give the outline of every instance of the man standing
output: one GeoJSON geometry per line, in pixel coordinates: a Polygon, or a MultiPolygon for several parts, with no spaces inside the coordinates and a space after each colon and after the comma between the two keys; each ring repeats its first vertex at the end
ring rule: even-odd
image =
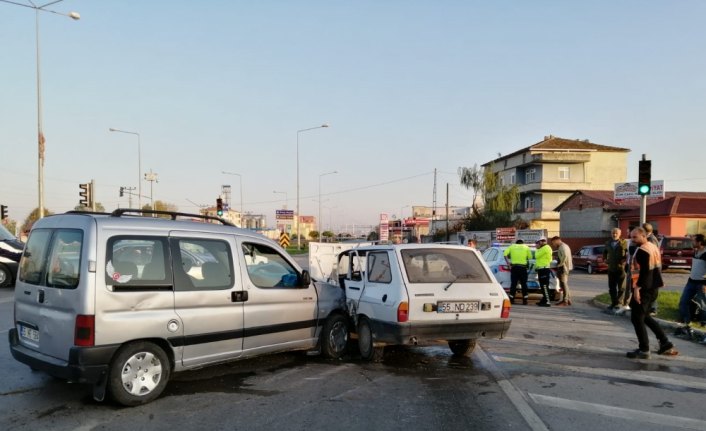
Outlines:
{"type": "Polygon", "coordinates": [[[649,346],[649,339],[646,328],[649,327],[659,341],[660,345],[657,353],[663,355],[674,355],[678,353],[658,323],[649,313],[650,308],[657,299],[658,289],[663,283],[661,273],[661,257],[659,249],[647,239],[646,231],[642,228],[634,228],[631,233],[631,240],[638,248],[635,253],[633,264],[639,266],[639,276],[633,287],[633,296],[630,304],[631,310],[631,318],[638,340],[638,349],[627,353],[627,358],[649,359],[650,355],[649,346]]]}
{"type": "Polygon", "coordinates": [[[523,240],[518,239],[515,244],[511,245],[505,250],[504,255],[506,261],[511,267],[511,275],[510,298],[511,303],[515,303],[514,302],[518,281],[520,284],[523,297],[523,305],[527,305],[528,301],[528,289],[527,285],[528,275],[528,262],[532,258],[531,251],[528,246],[524,244],[523,240]]]}
{"type": "Polygon", "coordinates": [[[550,266],[552,258],[552,248],[547,244],[547,240],[545,237],[541,237],[536,241],[535,262],[535,266],[538,276],[538,280],[540,287],[542,290],[543,298],[536,304],[540,306],[550,307],[549,288],[549,283],[551,271],[550,266]]]}
{"type": "Polygon", "coordinates": [[[603,259],[608,263],[608,286],[611,299],[611,304],[608,309],[616,312],[620,310],[620,306],[624,303],[626,293],[625,284],[625,266],[627,254],[627,241],[621,238],[621,230],[618,228],[613,228],[611,232],[612,238],[605,243],[603,254],[603,259]]]}
{"type": "MultiPolygon", "coordinates": [[[[642,227],[645,231],[647,236],[647,240],[652,243],[659,248],[659,242],[658,238],[654,234],[654,230],[652,224],[648,223],[642,223],[642,227]]],[[[656,316],[657,310],[657,304],[656,299],[649,312],[652,316],[656,316]]]]}
{"type": "Polygon", "coordinates": [[[706,293],[706,237],[702,234],[698,234],[694,236],[694,244],[695,252],[692,261],[692,265],[691,272],[680,298],[679,305],[679,311],[681,320],[684,325],[676,329],[675,336],[683,336],[693,340],[694,332],[690,326],[691,318],[691,304],[694,297],[700,292],[706,293]]]}
{"type": "Polygon", "coordinates": [[[568,279],[569,273],[573,268],[573,263],[571,251],[568,245],[564,243],[559,236],[554,236],[551,241],[553,249],[557,250],[557,263],[556,272],[559,285],[563,292],[563,298],[554,305],[560,306],[568,306],[572,305],[570,291],[568,285],[568,279]]]}

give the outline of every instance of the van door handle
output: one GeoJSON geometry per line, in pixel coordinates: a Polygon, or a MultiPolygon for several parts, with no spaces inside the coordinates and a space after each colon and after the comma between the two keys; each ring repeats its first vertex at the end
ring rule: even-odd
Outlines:
{"type": "Polygon", "coordinates": [[[248,299],[248,291],[236,291],[232,292],[231,297],[232,302],[246,302],[248,299]]]}
{"type": "Polygon", "coordinates": [[[45,291],[41,289],[39,290],[38,291],[38,301],[39,303],[43,303],[45,298],[45,291]]]}

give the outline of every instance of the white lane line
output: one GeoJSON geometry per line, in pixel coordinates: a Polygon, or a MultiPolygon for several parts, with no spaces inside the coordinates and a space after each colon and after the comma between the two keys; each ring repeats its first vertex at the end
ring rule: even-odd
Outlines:
{"type": "Polygon", "coordinates": [[[474,354],[479,360],[482,366],[489,371],[500,387],[533,431],[548,431],[548,428],[531,407],[521,391],[516,388],[493,361],[478,345],[475,350],[474,354]]]}
{"type": "MultiPolygon", "coordinates": [[[[590,375],[615,378],[659,384],[677,386],[696,389],[706,389],[706,379],[702,379],[694,376],[687,376],[688,380],[664,377],[671,374],[658,371],[651,372],[635,371],[626,371],[604,368],[583,367],[573,366],[544,362],[540,362],[535,359],[529,360],[494,355],[492,358],[499,362],[512,363],[530,363],[536,366],[590,375]]],[[[704,362],[700,358],[698,362],[704,362]]]]}
{"type": "Polygon", "coordinates": [[[528,393],[529,397],[537,404],[577,411],[624,419],[631,422],[644,422],[671,427],[676,427],[703,431],[706,427],[706,421],[667,415],[643,411],[578,401],[568,400],[560,398],[541,395],[532,393],[528,393]]]}

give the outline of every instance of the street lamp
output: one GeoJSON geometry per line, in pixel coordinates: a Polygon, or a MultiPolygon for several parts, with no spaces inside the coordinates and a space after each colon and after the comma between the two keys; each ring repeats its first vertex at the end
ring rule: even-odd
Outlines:
{"type": "Polygon", "coordinates": [[[223,174],[230,175],[238,176],[239,177],[240,189],[240,203],[241,221],[241,225],[243,224],[242,220],[243,220],[244,213],[243,206],[243,196],[242,179],[242,175],[238,173],[235,173],[226,171],[222,171],[223,174]]]}
{"type": "Polygon", "coordinates": [[[41,64],[39,30],[39,11],[48,12],[68,17],[74,20],[80,20],[80,13],[72,11],[67,14],[47,9],[46,7],[60,2],[64,0],[55,0],[40,6],[23,4],[5,0],[0,0],[2,2],[30,8],[35,10],[36,18],[35,22],[36,38],[36,63],[37,95],[37,118],[38,140],[38,218],[44,218],[44,168],[45,138],[43,132],[42,100],[41,89],[41,76],[40,69],[41,64]]]}
{"type": "Polygon", "coordinates": [[[142,210],[141,199],[142,195],[141,190],[142,175],[141,174],[141,151],[140,134],[136,132],[126,131],[112,128],[108,128],[110,132],[116,132],[135,135],[137,136],[138,148],[138,209],[142,210]]]}
{"type": "Polygon", "coordinates": [[[328,128],[330,124],[326,123],[322,124],[322,125],[305,129],[297,130],[296,166],[297,172],[296,187],[297,185],[297,202],[296,213],[297,235],[297,249],[300,250],[301,248],[300,221],[300,197],[299,164],[299,137],[300,133],[317,129],[322,128],[328,128]]]}
{"type": "Polygon", "coordinates": [[[318,194],[319,194],[318,205],[318,223],[320,224],[319,229],[319,242],[321,242],[322,230],[321,228],[323,224],[321,220],[321,178],[324,176],[338,173],[337,171],[333,171],[331,172],[323,173],[319,175],[318,194]]]}
{"type": "Polygon", "coordinates": [[[287,205],[288,197],[287,192],[277,191],[273,191],[273,193],[278,194],[284,194],[285,196],[285,202],[283,206],[283,209],[287,209],[287,205]]]}

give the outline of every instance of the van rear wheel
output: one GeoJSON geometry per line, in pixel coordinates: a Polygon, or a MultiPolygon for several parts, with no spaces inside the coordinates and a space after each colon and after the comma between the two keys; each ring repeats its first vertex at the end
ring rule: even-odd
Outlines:
{"type": "Polygon", "coordinates": [[[358,343],[361,356],[364,360],[369,361],[378,362],[382,360],[384,351],[384,347],[378,347],[374,346],[374,342],[373,335],[369,320],[366,318],[361,318],[358,324],[358,328],[357,332],[358,336],[358,343]]]}
{"type": "Polygon", "coordinates": [[[111,364],[109,372],[109,393],[116,402],[126,406],[134,406],[147,403],[157,398],[165,388],[170,375],[170,365],[168,357],[162,348],[153,343],[147,342],[137,342],[123,346],[118,352],[111,364]]]}
{"type": "Polygon", "coordinates": [[[464,356],[470,354],[474,350],[476,343],[476,339],[469,339],[465,340],[449,340],[448,343],[450,349],[455,356],[464,356]]]}

